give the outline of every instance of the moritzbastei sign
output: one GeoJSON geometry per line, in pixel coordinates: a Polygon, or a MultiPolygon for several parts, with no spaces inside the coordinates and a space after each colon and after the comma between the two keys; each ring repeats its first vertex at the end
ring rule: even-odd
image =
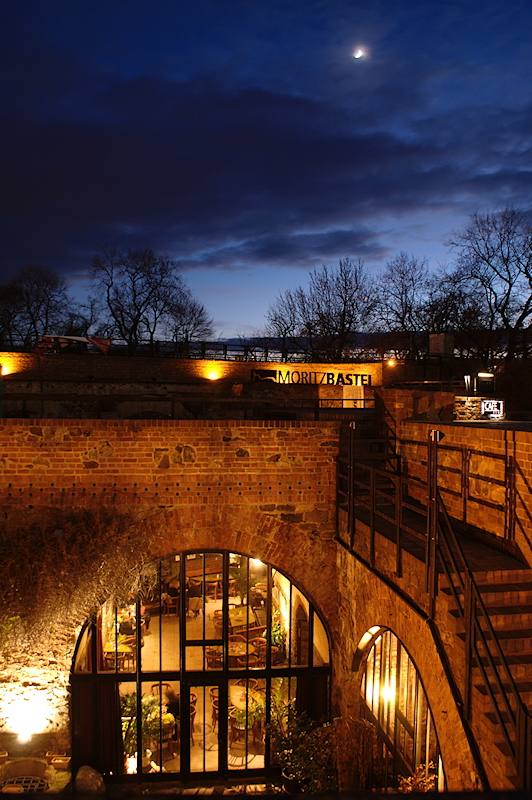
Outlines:
{"type": "Polygon", "coordinates": [[[283,368],[271,369],[255,369],[251,371],[251,381],[269,381],[279,384],[296,384],[342,386],[372,386],[372,375],[364,373],[352,373],[348,372],[311,370],[283,368]]]}

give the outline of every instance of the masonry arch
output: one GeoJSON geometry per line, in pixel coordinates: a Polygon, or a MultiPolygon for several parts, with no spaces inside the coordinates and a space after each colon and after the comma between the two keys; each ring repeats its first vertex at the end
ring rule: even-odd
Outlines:
{"type": "Polygon", "coordinates": [[[265,731],[274,703],[289,703],[319,719],[330,716],[330,650],[327,629],[313,601],[284,573],[269,563],[240,552],[218,549],[193,549],[174,552],[144,566],[136,590],[123,597],[110,597],[82,632],[77,643],[71,680],[72,694],[73,759],[83,758],[105,774],[141,776],[151,781],[165,777],[196,780],[206,776],[263,775],[271,770],[271,756],[265,731]]]}
{"type": "Polygon", "coordinates": [[[396,789],[399,778],[415,776],[441,790],[445,789],[445,777],[436,728],[419,671],[405,646],[391,629],[380,626],[372,626],[360,639],[355,657],[355,665],[359,671],[362,715],[376,727],[378,741],[375,763],[377,767],[374,772],[375,788],[381,790],[396,789]]]}

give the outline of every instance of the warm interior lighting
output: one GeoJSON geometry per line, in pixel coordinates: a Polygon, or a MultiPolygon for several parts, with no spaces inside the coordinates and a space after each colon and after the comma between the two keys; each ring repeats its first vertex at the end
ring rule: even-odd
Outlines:
{"type": "Polygon", "coordinates": [[[260,559],[254,558],[250,560],[252,561],[252,563],[255,567],[259,567],[263,566],[263,562],[260,559]]]}
{"type": "Polygon", "coordinates": [[[396,363],[394,359],[390,359],[387,361],[387,365],[390,367],[396,366],[395,365],[396,363]]]}
{"type": "Polygon", "coordinates": [[[388,682],[387,680],[382,687],[381,692],[381,696],[384,702],[392,704],[395,700],[396,688],[395,683],[395,679],[393,679],[388,682]]]}
{"type": "Polygon", "coordinates": [[[494,373],[480,372],[478,373],[478,377],[483,378],[492,378],[494,377],[494,373]]]}
{"type": "Polygon", "coordinates": [[[48,698],[41,693],[36,693],[26,697],[20,697],[16,698],[5,707],[4,714],[8,728],[18,736],[19,741],[24,742],[30,741],[31,735],[42,732],[47,728],[50,718],[50,706],[48,698]]]}

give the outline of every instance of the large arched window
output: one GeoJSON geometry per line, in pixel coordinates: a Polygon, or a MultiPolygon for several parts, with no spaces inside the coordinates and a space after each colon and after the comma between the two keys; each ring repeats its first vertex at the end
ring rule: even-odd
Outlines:
{"type": "Polygon", "coordinates": [[[433,788],[442,790],[444,786],[444,774],[435,727],[425,692],[415,665],[403,645],[391,630],[376,627],[370,629],[362,638],[358,650],[363,669],[361,687],[364,713],[367,719],[375,725],[378,733],[379,753],[375,755],[374,788],[378,790],[397,789],[399,776],[407,777],[415,774],[434,784],[433,788]]]}
{"type": "Polygon", "coordinates": [[[278,570],[256,559],[233,552],[182,552],[148,565],[141,574],[138,588],[126,597],[110,597],[80,635],[75,654],[72,683],[73,761],[91,764],[107,775],[132,774],[198,778],[203,774],[229,775],[242,770],[249,777],[269,771],[269,750],[266,729],[273,703],[288,703],[318,719],[329,715],[330,656],[327,633],[313,605],[295,585],[278,570]]]}

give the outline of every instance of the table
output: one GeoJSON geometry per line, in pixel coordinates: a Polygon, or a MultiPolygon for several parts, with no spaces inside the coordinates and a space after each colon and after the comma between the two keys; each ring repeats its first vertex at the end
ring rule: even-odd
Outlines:
{"type": "Polygon", "coordinates": [[[254,609],[248,606],[237,606],[237,607],[229,609],[229,624],[230,632],[234,632],[239,629],[244,629],[250,626],[254,627],[257,623],[257,618],[254,609]]]}
{"type": "Polygon", "coordinates": [[[255,648],[254,646],[246,642],[240,642],[228,642],[227,646],[228,652],[229,657],[243,657],[247,654],[254,652],[255,648]]]}
{"type": "Polygon", "coordinates": [[[132,654],[133,650],[130,645],[129,645],[124,642],[120,642],[116,643],[109,640],[104,647],[103,652],[106,653],[113,653],[117,652],[119,653],[132,654]]]}
{"type": "Polygon", "coordinates": [[[246,692],[246,687],[238,686],[235,685],[230,688],[230,704],[238,709],[245,709],[247,704],[248,708],[260,707],[265,710],[265,691],[260,689],[248,689],[246,692]]]}

